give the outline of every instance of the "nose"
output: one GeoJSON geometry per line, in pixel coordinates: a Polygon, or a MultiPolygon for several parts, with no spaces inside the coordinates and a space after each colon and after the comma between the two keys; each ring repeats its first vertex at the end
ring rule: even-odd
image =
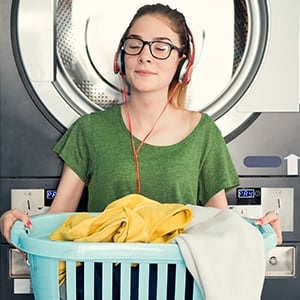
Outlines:
{"type": "Polygon", "coordinates": [[[152,61],[152,55],[150,49],[150,44],[145,44],[141,52],[138,56],[138,58],[139,62],[148,61],[148,62],[152,61]]]}

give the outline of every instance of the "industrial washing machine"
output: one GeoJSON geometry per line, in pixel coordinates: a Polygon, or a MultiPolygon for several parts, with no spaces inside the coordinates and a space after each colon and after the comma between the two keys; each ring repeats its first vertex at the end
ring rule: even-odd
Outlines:
{"type": "MultiPolygon", "coordinates": [[[[206,111],[212,116],[221,130],[227,143],[240,177],[241,185],[228,193],[230,208],[245,216],[256,217],[269,210],[278,210],[282,221],[284,243],[269,253],[266,259],[266,277],[262,300],[300,299],[299,259],[300,235],[300,189],[299,170],[300,148],[299,80],[299,0],[226,0],[220,1],[204,0],[198,1],[199,10],[193,9],[194,1],[160,1],[176,7],[185,14],[194,36],[196,47],[195,62],[192,81],[189,87],[187,105],[190,109],[206,111]]],[[[101,1],[89,0],[1,0],[0,8],[0,214],[12,207],[18,207],[34,214],[46,211],[54,197],[62,166],[61,162],[52,151],[53,146],[66,129],[81,115],[97,110],[104,110],[122,102],[119,78],[112,73],[113,56],[122,34],[132,16],[138,7],[152,1],[110,1],[106,4],[101,1]]],[[[21,254],[1,238],[0,253],[0,298],[4,300],[23,299],[33,299],[28,268],[21,254]]],[[[86,198],[84,194],[79,210],[84,210],[86,198]]]]}

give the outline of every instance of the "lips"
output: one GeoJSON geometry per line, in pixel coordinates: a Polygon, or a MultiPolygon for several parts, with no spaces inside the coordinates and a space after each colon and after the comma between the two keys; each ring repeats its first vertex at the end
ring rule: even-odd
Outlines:
{"type": "Polygon", "coordinates": [[[150,76],[155,75],[155,73],[147,70],[137,70],[134,72],[141,76],[150,76]]]}

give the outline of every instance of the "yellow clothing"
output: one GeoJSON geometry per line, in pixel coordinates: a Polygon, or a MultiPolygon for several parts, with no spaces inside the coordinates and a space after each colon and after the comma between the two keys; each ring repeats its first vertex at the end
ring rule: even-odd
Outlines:
{"type": "Polygon", "coordinates": [[[137,194],[131,194],[115,201],[108,205],[104,211],[97,216],[93,216],[88,213],[79,213],[69,216],[61,226],[49,236],[51,240],[61,240],[87,242],[134,242],[167,243],[171,242],[173,238],[184,230],[184,227],[188,225],[192,218],[192,210],[187,206],[180,204],[162,204],[158,202],[137,194]]]}
{"type": "MultiPolygon", "coordinates": [[[[182,204],[170,204],[166,203],[162,204],[156,201],[147,198],[138,194],[130,194],[109,204],[103,212],[96,216],[86,213],[78,213],[70,216],[50,235],[49,239],[54,240],[61,240],[83,242],[134,242],[157,243],[170,243],[176,235],[184,231],[184,227],[188,225],[192,219],[193,215],[192,209],[182,204]]],[[[59,280],[61,285],[65,279],[65,262],[59,262],[59,280]]]]}

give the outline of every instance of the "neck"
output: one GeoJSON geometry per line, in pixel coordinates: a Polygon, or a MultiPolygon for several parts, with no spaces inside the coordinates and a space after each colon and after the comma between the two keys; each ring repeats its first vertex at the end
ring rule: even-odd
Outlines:
{"type": "Polygon", "coordinates": [[[127,121],[127,125],[127,126],[131,125],[132,131],[133,134],[138,133],[137,136],[141,136],[144,134],[148,134],[149,130],[152,132],[154,128],[158,129],[165,126],[165,122],[172,111],[168,108],[170,100],[173,96],[177,89],[179,85],[179,83],[174,89],[172,93],[168,96],[168,91],[163,92],[144,93],[140,93],[133,89],[131,95],[131,99],[128,103],[126,100],[125,108],[123,111],[123,118],[127,121]],[[132,124],[128,124],[129,118],[132,124]]]}
{"type": "Polygon", "coordinates": [[[133,93],[128,104],[128,109],[131,116],[134,122],[138,124],[135,125],[141,127],[148,127],[147,124],[148,123],[152,125],[156,120],[164,109],[166,105],[168,100],[167,98],[167,94],[157,93],[146,94],[144,93],[133,93]]]}

